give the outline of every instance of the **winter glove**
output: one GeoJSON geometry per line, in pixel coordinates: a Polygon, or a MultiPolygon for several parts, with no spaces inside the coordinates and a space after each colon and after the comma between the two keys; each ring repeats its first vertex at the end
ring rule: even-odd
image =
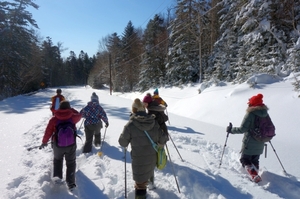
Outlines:
{"type": "Polygon", "coordinates": [[[48,143],[42,143],[40,147],[39,148],[39,149],[43,149],[43,148],[47,147],[48,143]]]}
{"type": "Polygon", "coordinates": [[[108,121],[105,125],[106,129],[109,125],[108,121]]]}
{"type": "Polygon", "coordinates": [[[228,133],[232,133],[232,123],[229,123],[229,126],[227,126],[226,131],[228,133]]]}

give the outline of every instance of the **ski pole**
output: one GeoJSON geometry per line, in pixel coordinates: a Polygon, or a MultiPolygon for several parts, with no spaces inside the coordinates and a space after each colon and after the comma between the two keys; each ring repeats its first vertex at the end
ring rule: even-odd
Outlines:
{"type": "Polygon", "coordinates": [[[40,144],[39,146],[35,146],[27,148],[28,151],[32,151],[30,150],[35,149],[40,147],[40,144]]]}
{"type": "Polygon", "coordinates": [[[265,158],[267,158],[267,144],[264,144],[265,148],[265,158]]]}
{"type": "MultiPolygon", "coordinates": [[[[227,134],[225,142],[223,149],[223,152],[222,153],[220,162],[219,167],[219,169],[222,163],[222,160],[224,153],[227,142],[229,136],[229,132],[227,132],[227,134]]],[[[232,124],[230,121],[229,125],[232,129],[232,124]]]]}
{"type": "Polygon", "coordinates": [[[171,158],[168,148],[168,147],[166,143],[166,147],[169,159],[172,166],[172,169],[174,177],[176,182],[177,188],[179,192],[180,193],[181,193],[180,190],[178,182],[176,177],[175,172],[174,166],[172,161],[171,158]]]}
{"type": "Polygon", "coordinates": [[[284,173],[287,174],[287,173],[282,164],[273,146],[270,140],[269,143],[271,144],[271,148],[272,147],[275,154],[277,158],[280,163],[282,168],[283,168],[284,173]]]}
{"type": "Polygon", "coordinates": [[[127,176],[126,161],[126,157],[127,149],[125,146],[124,151],[125,155],[124,156],[124,161],[125,165],[124,163],[125,169],[125,198],[127,198],[127,176]]]}
{"type": "MultiPolygon", "coordinates": [[[[32,151],[30,150],[35,149],[41,147],[41,145],[37,146],[35,146],[27,148],[28,151],[32,151]]],[[[51,142],[46,143],[49,144],[51,142]]]]}
{"type": "Polygon", "coordinates": [[[104,142],[107,129],[107,127],[105,127],[105,130],[103,140],[101,144],[99,152],[98,153],[97,152],[98,156],[102,156],[103,154],[102,149],[104,142]]]}
{"type": "Polygon", "coordinates": [[[178,149],[175,144],[171,136],[170,135],[169,133],[168,135],[172,142],[174,146],[182,161],[184,161],[179,152],[178,149]]]}
{"type": "Polygon", "coordinates": [[[83,119],[79,128],[77,129],[80,130],[83,124],[85,119],[83,119]]]}

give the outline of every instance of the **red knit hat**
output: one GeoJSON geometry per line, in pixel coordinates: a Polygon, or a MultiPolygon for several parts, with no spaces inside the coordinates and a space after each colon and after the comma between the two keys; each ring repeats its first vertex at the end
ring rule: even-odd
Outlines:
{"type": "Polygon", "coordinates": [[[143,99],[144,104],[145,103],[149,103],[153,101],[152,100],[151,94],[147,94],[143,99]]]}
{"type": "Polygon", "coordinates": [[[264,105],[263,102],[262,98],[263,100],[263,95],[259,93],[260,94],[255,95],[257,96],[253,96],[249,99],[249,103],[248,101],[249,106],[262,106],[264,105]]]}

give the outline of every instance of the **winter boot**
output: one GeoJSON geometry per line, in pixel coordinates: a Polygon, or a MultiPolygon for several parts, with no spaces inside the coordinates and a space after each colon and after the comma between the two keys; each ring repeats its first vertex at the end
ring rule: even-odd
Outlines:
{"type": "Polygon", "coordinates": [[[70,184],[68,184],[68,188],[71,192],[76,188],[76,184],[74,183],[70,184]]]}
{"type": "Polygon", "coordinates": [[[135,189],[135,199],[146,199],[146,193],[147,193],[146,189],[135,189]]]}

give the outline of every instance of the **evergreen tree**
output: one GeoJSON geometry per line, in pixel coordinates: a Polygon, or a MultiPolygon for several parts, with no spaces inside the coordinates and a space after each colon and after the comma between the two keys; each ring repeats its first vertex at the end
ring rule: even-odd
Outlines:
{"type": "Polygon", "coordinates": [[[27,77],[23,77],[24,71],[30,70],[32,66],[30,62],[32,56],[32,47],[35,47],[36,38],[32,29],[26,29],[30,24],[32,27],[39,28],[29,12],[25,10],[29,5],[37,9],[38,6],[30,0],[16,0],[12,2],[4,1],[0,1],[0,58],[0,90],[1,94],[0,99],[10,96],[25,92],[28,89],[23,87],[27,85],[27,77]]]}
{"type": "Polygon", "coordinates": [[[169,83],[173,85],[178,85],[185,84],[191,82],[196,82],[199,78],[199,52],[200,48],[202,49],[200,38],[202,33],[200,29],[205,23],[204,18],[201,14],[206,12],[208,9],[205,5],[203,8],[203,4],[206,4],[206,1],[184,0],[178,0],[176,11],[176,18],[170,23],[171,35],[170,33],[171,46],[168,53],[169,57],[168,70],[167,68],[168,79],[169,83]]]}
{"type": "Polygon", "coordinates": [[[122,82],[122,88],[121,86],[122,91],[132,91],[134,87],[138,82],[139,75],[140,71],[140,64],[139,66],[140,61],[141,47],[141,39],[138,34],[138,32],[133,26],[131,21],[129,21],[125,29],[121,40],[122,44],[121,59],[121,71],[118,71],[118,74],[120,74],[122,78],[121,80],[122,82]],[[137,75],[132,75],[135,74],[137,75]]]}
{"type": "Polygon", "coordinates": [[[114,33],[108,37],[107,48],[110,56],[111,66],[110,70],[112,77],[112,82],[113,90],[118,92],[121,91],[121,87],[122,83],[121,84],[122,77],[121,62],[122,58],[121,60],[122,45],[121,40],[117,34],[118,33],[114,33]]]}
{"type": "Polygon", "coordinates": [[[166,26],[163,18],[156,14],[153,19],[149,21],[143,36],[143,41],[144,51],[142,60],[141,65],[142,69],[140,75],[139,84],[138,86],[142,89],[140,90],[145,90],[150,88],[150,86],[157,87],[163,85],[163,81],[165,78],[166,69],[165,67],[166,63],[167,41],[168,35],[166,26]]]}

